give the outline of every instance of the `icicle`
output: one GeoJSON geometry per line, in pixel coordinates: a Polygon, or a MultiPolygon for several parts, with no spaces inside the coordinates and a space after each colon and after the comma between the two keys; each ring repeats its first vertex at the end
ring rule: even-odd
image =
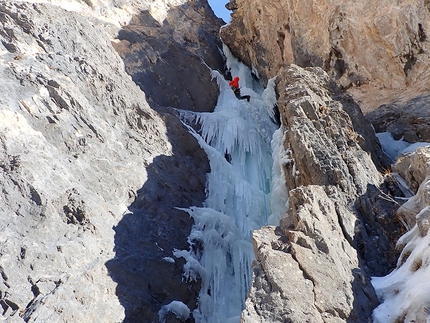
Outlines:
{"type": "Polygon", "coordinates": [[[268,222],[272,225],[279,225],[279,222],[286,212],[288,208],[288,193],[285,184],[286,180],[283,165],[290,162],[288,155],[289,151],[284,149],[283,144],[285,140],[285,128],[282,126],[274,132],[272,143],[272,148],[274,156],[273,173],[273,179],[271,199],[272,211],[268,222]]]}
{"type": "MultiPolygon", "coordinates": [[[[212,323],[239,322],[241,313],[251,281],[251,265],[254,255],[251,240],[252,231],[266,225],[271,211],[270,194],[272,187],[272,136],[277,127],[272,120],[273,116],[273,108],[276,103],[274,87],[276,79],[271,79],[266,89],[256,80],[249,69],[232,56],[228,48],[224,46],[227,65],[233,76],[239,76],[241,93],[252,97],[249,103],[245,100],[238,100],[229,86],[228,82],[218,71],[212,71],[212,76],[217,82],[220,93],[213,113],[196,113],[188,111],[177,111],[185,125],[194,125],[188,127],[208,156],[210,163],[211,171],[207,176],[207,197],[203,207],[192,207],[186,210],[193,218],[195,223],[189,238],[190,251],[176,250],[174,256],[185,258],[184,275],[187,280],[201,278],[202,284],[198,302],[199,307],[192,313],[197,323],[212,323]]],[[[279,189],[281,184],[277,183],[278,195],[284,208],[287,202],[279,189]]],[[[280,150],[282,137],[282,133],[277,135],[276,146],[280,150]]],[[[282,173],[278,170],[275,175],[282,181],[282,173]]],[[[277,155],[283,154],[278,151],[277,155]]]]}

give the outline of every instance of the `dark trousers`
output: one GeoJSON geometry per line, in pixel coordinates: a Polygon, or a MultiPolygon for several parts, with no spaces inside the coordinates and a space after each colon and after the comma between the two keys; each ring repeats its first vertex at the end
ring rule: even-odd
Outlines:
{"type": "Polygon", "coordinates": [[[250,99],[250,96],[248,95],[242,96],[240,92],[240,89],[236,88],[233,88],[233,90],[235,94],[236,97],[240,100],[246,99],[249,103],[250,99]]]}

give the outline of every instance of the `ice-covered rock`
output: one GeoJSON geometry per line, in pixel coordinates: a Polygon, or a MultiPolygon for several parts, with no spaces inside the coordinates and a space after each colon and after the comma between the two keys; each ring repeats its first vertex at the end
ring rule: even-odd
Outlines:
{"type": "Polygon", "coordinates": [[[419,148],[417,151],[399,160],[402,165],[396,167],[409,179],[413,178],[415,183],[420,183],[415,195],[400,207],[397,213],[398,217],[402,219],[409,231],[398,240],[397,245],[402,251],[398,259],[397,266],[392,272],[385,276],[372,278],[372,283],[381,302],[374,312],[373,319],[374,323],[409,322],[427,322],[429,317],[429,297],[430,255],[428,249],[430,238],[429,232],[430,224],[430,174],[428,166],[430,161],[429,148],[419,148]],[[410,166],[404,168],[406,164],[410,166]]]}

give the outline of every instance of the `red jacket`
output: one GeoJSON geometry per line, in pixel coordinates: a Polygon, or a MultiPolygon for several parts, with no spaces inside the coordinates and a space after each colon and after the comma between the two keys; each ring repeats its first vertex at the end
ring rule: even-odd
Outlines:
{"type": "Polygon", "coordinates": [[[236,76],[233,80],[229,82],[229,85],[232,87],[239,88],[239,77],[236,76]]]}

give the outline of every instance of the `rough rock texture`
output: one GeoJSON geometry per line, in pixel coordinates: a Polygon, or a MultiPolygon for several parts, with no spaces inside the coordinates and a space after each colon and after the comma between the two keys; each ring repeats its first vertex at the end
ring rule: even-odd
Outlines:
{"type": "Polygon", "coordinates": [[[379,194],[389,191],[372,160],[377,160],[382,154],[369,124],[365,122],[357,105],[350,99],[342,95],[326,73],[320,68],[303,69],[292,65],[282,70],[278,78],[277,89],[280,96],[278,102],[282,123],[286,127],[284,147],[288,153],[283,166],[290,197],[288,214],[281,220],[280,229],[264,228],[253,233],[253,239],[256,258],[252,287],[242,317],[243,322],[370,322],[372,310],[378,303],[369,279],[369,274],[384,273],[395,266],[392,253],[393,241],[385,236],[389,233],[391,238],[404,233],[395,226],[389,228],[385,227],[393,221],[394,214],[393,205],[384,211],[387,218],[376,218],[372,227],[368,228],[366,216],[373,217],[378,207],[376,201],[379,194]],[[287,286],[293,286],[293,291],[288,291],[287,286]],[[362,206],[363,201],[368,202],[367,207],[362,206]],[[290,276],[287,268],[292,268],[290,276]]]}
{"type": "Polygon", "coordinates": [[[379,107],[375,110],[367,114],[366,117],[373,125],[376,132],[390,132],[394,139],[398,140],[402,139],[411,143],[424,141],[425,142],[430,142],[430,116],[429,111],[430,95],[426,94],[415,98],[404,103],[400,103],[386,104],[379,107]]]}
{"type": "Polygon", "coordinates": [[[430,147],[423,147],[418,149],[413,153],[399,158],[393,168],[393,170],[399,173],[416,195],[402,206],[399,209],[397,213],[408,225],[409,229],[413,227],[417,221],[416,216],[426,207],[430,205],[430,198],[429,194],[430,184],[428,176],[430,176],[430,147]]]}
{"type": "Polygon", "coordinates": [[[322,322],[320,315],[314,305],[314,288],[312,280],[308,277],[304,277],[303,271],[291,253],[287,252],[287,240],[283,233],[273,227],[264,227],[261,229],[253,232],[253,243],[257,258],[253,265],[253,286],[242,313],[242,322],[322,322]],[[282,276],[288,276],[290,279],[281,279],[282,276]],[[277,307],[272,305],[277,303],[277,307]],[[257,304],[254,303],[258,300],[257,304]]]}
{"type": "Polygon", "coordinates": [[[413,154],[409,154],[402,156],[401,155],[393,166],[393,170],[401,175],[403,179],[405,179],[409,187],[416,193],[419,187],[426,177],[430,175],[430,147],[424,147],[416,150],[413,154]]]}
{"type": "Polygon", "coordinates": [[[124,60],[127,71],[146,94],[152,107],[157,108],[161,106],[178,108],[196,111],[212,111],[216,103],[218,92],[217,84],[211,81],[210,69],[217,69],[222,73],[224,69],[224,61],[221,55],[221,42],[218,34],[223,20],[207,14],[210,10],[206,1],[193,0],[170,9],[162,22],[152,16],[150,10],[142,11],[123,27],[113,45],[124,60]]]}
{"type": "Polygon", "coordinates": [[[358,100],[363,111],[373,110],[382,104],[398,100],[408,100],[428,91],[430,81],[428,77],[429,59],[430,6],[427,1],[416,0],[395,2],[388,0],[377,1],[369,0],[357,2],[352,0],[308,0],[304,1],[288,0],[283,1],[273,0],[264,1],[254,0],[230,0],[229,8],[233,11],[231,24],[222,29],[221,37],[237,57],[256,70],[262,79],[266,80],[278,74],[283,65],[293,63],[303,67],[312,66],[322,67],[358,100]]]}
{"type": "MultiPolygon", "coordinates": [[[[0,271],[0,320],[12,322],[158,322],[158,309],[174,300],[180,300],[193,310],[196,304],[196,289],[182,282],[182,261],[172,258],[172,250],[187,248],[187,238],[192,222],[187,214],[174,208],[201,204],[204,198],[205,175],[209,170],[207,159],[195,140],[175,117],[154,112],[147,103],[145,95],[126,73],[124,63],[110,42],[120,30],[119,23],[127,22],[132,13],[148,9],[160,21],[175,4],[183,6],[184,1],[159,2],[131,1],[114,2],[87,0],[83,1],[51,1],[59,6],[0,0],[1,81],[0,110],[0,271]]],[[[169,317],[166,322],[177,322],[176,317],[169,317]]],[[[197,13],[202,16],[207,5],[197,13]]]]}

